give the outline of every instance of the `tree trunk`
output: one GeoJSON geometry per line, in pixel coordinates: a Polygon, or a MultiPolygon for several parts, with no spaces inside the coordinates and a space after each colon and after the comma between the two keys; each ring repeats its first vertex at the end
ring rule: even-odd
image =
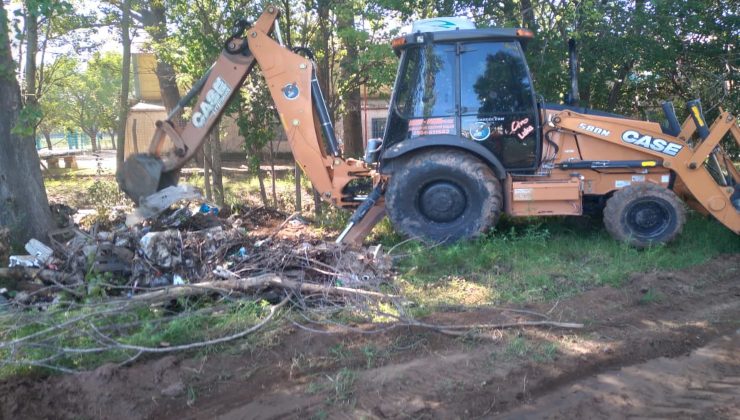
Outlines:
{"type": "Polygon", "coordinates": [[[533,6],[531,0],[521,0],[520,5],[520,11],[524,28],[535,30],[537,25],[536,24],[535,16],[533,6]]]}
{"type": "MultiPolygon", "coordinates": [[[[165,4],[164,2],[149,2],[141,5],[142,8],[134,18],[138,18],[155,44],[162,44],[167,38],[167,22],[165,4]]],[[[180,100],[180,94],[177,86],[176,73],[173,66],[163,61],[157,55],[157,61],[155,70],[155,74],[158,79],[162,100],[168,114],[174,109],[180,100]]],[[[172,120],[180,126],[184,126],[184,122],[182,118],[182,109],[173,116],[172,120]]]]}
{"type": "Polygon", "coordinates": [[[212,164],[213,180],[213,188],[216,204],[220,207],[224,207],[224,193],[222,171],[221,151],[222,152],[220,140],[220,120],[217,121],[212,130],[211,160],[212,164]]]}
{"type": "Polygon", "coordinates": [[[131,56],[131,39],[129,31],[130,21],[130,0],[123,0],[121,7],[122,16],[121,23],[122,45],[123,49],[121,90],[119,102],[119,115],[117,139],[116,168],[122,168],[124,161],[124,151],[126,123],[128,112],[128,101],[130,78],[131,56]]]}
{"type": "Polygon", "coordinates": [[[267,196],[266,189],[264,181],[264,173],[261,168],[258,165],[257,170],[257,174],[260,191],[260,196],[262,203],[263,207],[269,207],[268,198],[267,196]]]}
{"type": "Polygon", "coordinates": [[[275,159],[274,142],[270,140],[269,144],[270,156],[271,178],[272,197],[273,201],[273,207],[277,209],[278,207],[278,203],[276,187],[275,159]]]}
{"type": "Polygon", "coordinates": [[[53,148],[51,140],[51,132],[45,131],[44,130],[43,134],[45,138],[47,145],[48,149],[51,150],[53,148]]]}
{"type": "Polygon", "coordinates": [[[204,170],[204,186],[206,194],[206,198],[209,202],[213,200],[213,196],[211,186],[211,168],[212,164],[211,157],[211,145],[212,139],[211,135],[208,135],[204,144],[203,150],[204,154],[203,164],[204,170]]]}
{"type": "Polygon", "coordinates": [[[320,57],[317,70],[319,84],[328,107],[332,123],[334,123],[334,110],[332,106],[333,102],[330,87],[332,86],[330,78],[331,72],[330,57],[331,53],[329,43],[331,36],[332,29],[330,25],[329,13],[331,5],[329,0],[318,0],[317,5],[318,23],[319,31],[317,52],[320,53],[320,57]]]}
{"type": "Polygon", "coordinates": [[[0,225],[8,227],[11,231],[14,245],[22,245],[32,237],[48,243],[47,234],[54,226],[40,169],[40,162],[32,137],[20,137],[10,132],[16,123],[22,106],[20,88],[15,77],[15,64],[11,56],[8,23],[4,3],[0,3],[0,149],[4,152],[0,153],[0,225]]]}
{"type": "Polygon", "coordinates": [[[576,40],[572,38],[568,40],[569,68],[569,90],[566,95],[567,101],[566,100],[567,105],[575,106],[579,106],[580,102],[580,97],[578,80],[579,70],[579,60],[576,40]]]}
{"type": "Polygon", "coordinates": [[[632,68],[634,64],[634,60],[630,60],[622,65],[620,69],[616,80],[615,80],[611,90],[610,91],[607,104],[607,111],[612,112],[615,108],[620,96],[622,86],[623,86],[625,78],[627,77],[632,68]]]}
{"type": "Polygon", "coordinates": [[[32,106],[36,105],[37,99],[35,95],[36,91],[36,54],[38,46],[38,21],[35,11],[28,8],[24,21],[26,32],[27,47],[25,69],[25,106],[32,106]]]}
{"type": "Polygon", "coordinates": [[[314,188],[313,189],[314,213],[316,218],[320,218],[321,217],[323,212],[322,205],[322,200],[319,192],[314,188]]]}
{"type": "MultiPolygon", "coordinates": [[[[345,157],[360,157],[364,149],[363,145],[361,109],[362,100],[359,83],[355,83],[346,93],[343,98],[345,107],[345,113],[343,123],[343,131],[344,153],[345,157]]],[[[347,53],[342,61],[341,66],[344,80],[359,79],[353,64],[357,61],[358,47],[355,41],[345,40],[344,45],[347,53]]],[[[350,10],[338,12],[338,30],[349,29],[354,27],[354,14],[350,10]]]]}
{"type": "Polygon", "coordinates": [[[295,188],[295,197],[296,195],[295,210],[297,212],[302,212],[302,198],[301,177],[302,171],[297,163],[294,166],[295,188]]]}
{"type": "Polygon", "coordinates": [[[359,158],[363,155],[364,145],[362,130],[362,114],[361,105],[362,101],[359,84],[350,90],[345,96],[345,108],[346,112],[344,118],[343,127],[344,157],[350,157],[359,158]]]}
{"type": "Polygon", "coordinates": [[[91,147],[93,152],[96,152],[100,150],[99,146],[97,143],[97,131],[92,129],[88,130],[83,130],[86,135],[91,138],[91,147]]]}
{"type": "MultiPolygon", "coordinates": [[[[175,108],[181,99],[176,80],[176,73],[173,67],[168,63],[162,61],[158,57],[155,72],[159,82],[162,100],[168,114],[175,108]]],[[[172,119],[177,125],[184,126],[185,122],[182,117],[183,110],[181,108],[173,117],[172,119]]]]}

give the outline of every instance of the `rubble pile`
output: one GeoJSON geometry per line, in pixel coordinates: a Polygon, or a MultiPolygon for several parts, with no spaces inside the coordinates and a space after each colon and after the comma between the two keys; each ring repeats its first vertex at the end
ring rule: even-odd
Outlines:
{"type": "MultiPolygon", "coordinates": [[[[83,299],[92,295],[110,297],[130,297],[159,288],[244,278],[271,273],[292,281],[358,288],[376,288],[382,280],[389,277],[391,262],[376,249],[351,250],[325,241],[304,221],[296,215],[286,218],[285,214],[265,208],[238,208],[231,215],[219,214],[219,208],[196,201],[179,201],[167,207],[158,209],[152,214],[137,215],[136,223],[126,225],[122,216],[113,229],[100,230],[97,225],[88,230],[72,225],[51,235],[51,248],[34,239],[27,247],[28,255],[11,256],[11,267],[0,272],[0,277],[22,278],[27,283],[34,283],[37,287],[23,288],[34,292],[15,295],[25,304],[56,300],[63,294],[72,294],[74,298],[83,299]]],[[[13,297],[6,288],[5,295],[12,303],[13,297]]]]}

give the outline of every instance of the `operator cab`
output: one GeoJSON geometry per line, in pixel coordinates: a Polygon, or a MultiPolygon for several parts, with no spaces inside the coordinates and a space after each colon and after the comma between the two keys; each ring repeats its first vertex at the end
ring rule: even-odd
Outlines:
{"type": "Polygon", "coordinates": [[[507,171],[527,173],[535,170],[539,160],[541,131],[533,84],[521,45],[533,36],[529,30],[501,28],[476,29],[472,23],[460,18],[437,18],[418,22],[413,26],[412,33],[395,39],[392,44],[395,53],[400,56],[399,69],[393,92],[383,143],[383,150],[410,141],[423,148],[423,143],[443,144],[447,141],[471,150],[481,150],[480,146],[493,153],[507,171]]]}

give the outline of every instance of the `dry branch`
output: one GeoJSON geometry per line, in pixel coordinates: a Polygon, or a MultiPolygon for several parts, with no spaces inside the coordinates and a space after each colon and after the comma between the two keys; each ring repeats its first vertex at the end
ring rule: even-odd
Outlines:
{"type": "Polygon", "coordinates": [[[79,275],[72,274],[46,269],[22,267],[13,267],[9,268],[0,268],[0,278],[6,278],[18,281],[21,280],[37,278],[44,282],[53,284],[60,283],[76,283],[82,280],[79,275]]]}
{"type": "Polygon", "coordinates": [[[131,300],[142,302],[156,302],[216,292],[227,293],[231,291],[250,291],[266,287],[275,287],[305,293],[316,293],[328,295],[349,296],[364,296],[383,300],[396,299],[398,296],[352,288],[327,286],[311,283],[300,282],[283,278],[275,274],[264,274],[258,276],[243,278],[234,275],[227,279],[213,282],[205,282],[188,285],[173,286],[157,291],[133,296],[131,300]]]}
{"type": "Polygon", "coordinates": [[[291,299],[289,294],[278,304],[270,307],[270,313],[258,323],[247,329],[234,334],[210,340],[175,346],[163,347],[148,347],[124,344],[114,340],[104,335],[96,328],[94,329],[101,339],[109,343],[111,349],[116,349],[133,350],[142,353],[161,353],[188,350],[223,343],[244,337],[260,329],[270,321],[278,310],[286,304],[291,299]]]}

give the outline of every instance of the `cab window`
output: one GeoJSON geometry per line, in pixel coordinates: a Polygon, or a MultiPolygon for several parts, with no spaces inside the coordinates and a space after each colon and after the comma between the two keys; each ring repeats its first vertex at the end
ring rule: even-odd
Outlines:
{"type": "Polygon", "coordinates": [[[484,114],[529,111],[532,107],[532,90],[525,62],[516,42],[505,42],[491,43],[466,43],[461,58],[461,104],[463,113],[479,113],[484,114]]]}
{"type": "Polygon", "coordinates": [[[408,50],[406,63],[399,82],[396,104],[399,114],[407,118],[428,118],[438,116],[447,116],[455,113],[455,91],[454,87],[455,67],[455,53],[454,46],[441,44],[439,45],[429,45],[408,50]]]}
{"type": "Polygon", "coordinates": [[[529,74],[522,50],[517,42],[475,42],[462,45],[460,59],[460,74],[461,136],[477,141],[493,152],[508,169],[515,169],[529,170],[535,166],[537,159],[539,130],[533,91],[529,74]]]}

